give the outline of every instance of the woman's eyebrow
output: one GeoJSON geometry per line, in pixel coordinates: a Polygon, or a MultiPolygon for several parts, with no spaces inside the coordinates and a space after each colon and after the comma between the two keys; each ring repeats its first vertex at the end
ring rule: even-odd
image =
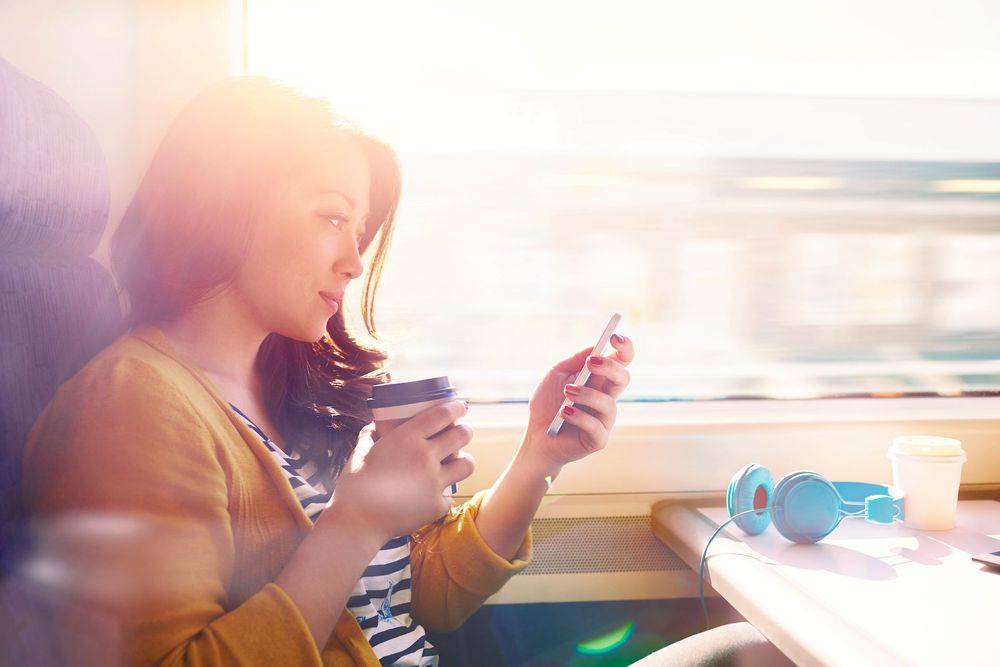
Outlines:
{"type": "Polygon", "coordinates": [[[346,200],[349,205],[352,209],[356,208],[356,204],[353,198],[352,198],[340,190],[333,188],[322,188],[319,190],[319,194],[335,194],[340,196],[346,200]]]}
{"type": "MultiPolygon", "coordinates": [[[[349,205],[352,211],[356,211],[357,207],[354,199],[342,191],[335,188],[321,188],[318,192],[321,194],[335,194],[341,196],[349,205]]],[[[363,222],[367,221],[370,215],[370,211],[368,211],[359,219],[363,222]]]]}

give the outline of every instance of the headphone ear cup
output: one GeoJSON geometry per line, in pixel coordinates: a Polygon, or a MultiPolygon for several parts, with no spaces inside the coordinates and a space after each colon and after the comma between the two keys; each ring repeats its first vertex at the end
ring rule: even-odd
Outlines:
{"type": "Polygon", "coordinates": [[[775,527],[779,533],[793,542],[806,544],[817,542],[829,534],[840,522],[842,505],[839,494],[830,482],[823,476],[811,471],[799,471],[790,473],[781,479],[774,489],[772,515],[775,527]]]}
{"type": "Polygon", "coordinates": [[[731,480],[727,492],[727,509],[730,516],[758,508],[759,512],[742,516],[734,520],[735,524],[748,535],[756,535],[762,533],[772,521],[769,510],[774,484],[773,477],[768,469],[756,464],[749,464],[737,472],[731,480]]]}

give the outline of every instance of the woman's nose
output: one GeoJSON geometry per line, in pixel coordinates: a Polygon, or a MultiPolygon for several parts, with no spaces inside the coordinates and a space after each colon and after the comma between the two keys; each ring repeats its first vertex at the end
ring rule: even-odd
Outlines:
{"type": "Polygon", "coordinates": [[[340,258],[335,266],[340,273],[351,279],[357,278],[361,276],[364,270],[364,265],[361,256],[361,251],[356,245],[351,244],[349,252],[340,258]]]}

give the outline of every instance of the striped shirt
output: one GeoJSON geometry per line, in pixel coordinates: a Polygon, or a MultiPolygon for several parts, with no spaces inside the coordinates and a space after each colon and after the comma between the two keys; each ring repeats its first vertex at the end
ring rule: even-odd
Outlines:
{"type": "MultiPolygon", "coordinates": [[[[426,640],[424,629],[410,618],[411,585],[410,536],[401,536],[392,539],[381,547],[354,588],[347,603],[347,609],[354,616],[382,665],[397,665],[411,667],[425,667],[438,665],[438,651],[426,640]]],[[[258,436],[279,465],[292,487],[307,516],[314,522],[331,499],[335,481],[318,471],[314,463],[301,461],[298,453],[286,453],[274,444],[260,428],[242,411],[230,405],[258,436]]],[[[359,439],[370,438],[373,427],[369,425],[359,433],[359,439]]]]}

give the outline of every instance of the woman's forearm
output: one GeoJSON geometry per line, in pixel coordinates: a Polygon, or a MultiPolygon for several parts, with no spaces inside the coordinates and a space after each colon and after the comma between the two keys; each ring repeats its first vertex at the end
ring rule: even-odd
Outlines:
{"type": "Polygon", "coordinates": [[[555,478],[562,468],[545,461],[535,454],[536,449],[526,438],[510,463],[483,499],[476,520],[477,527],[486,544],[497,554],[509,560],[515,555],[548,488],[546,477],[555,478]]]}
{"type": "Polygon", "coordinates": [[[295,603],[310,629],[317,646],[321,649],[326,643],[355,586],[385,540],[372,533],[370,528],[353,521],[349,513],[343,511],[334,503],[325,510],[311,531],[302,542],[275,581],[295,603]]]}

